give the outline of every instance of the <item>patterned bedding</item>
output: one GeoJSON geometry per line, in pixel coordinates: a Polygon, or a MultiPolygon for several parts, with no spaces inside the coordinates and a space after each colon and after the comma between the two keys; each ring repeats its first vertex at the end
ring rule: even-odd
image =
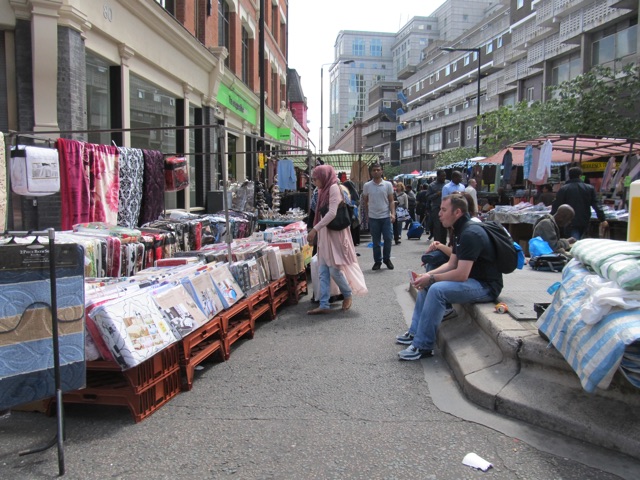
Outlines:
{"type": "MultiPolygon", "coordinates": [[[[25,245],[12,244],[0,246],[0,410],[53,396],[55,392],[51,305],[51,296],[48,253],[45,248],[35,249],[25,245]]],[[[82,247],[74,244],[57,244],[56,249],[56,288],[61,385],[63,391],[74,390],[85,386],[84,265],[84,255],[82,247]]]]}

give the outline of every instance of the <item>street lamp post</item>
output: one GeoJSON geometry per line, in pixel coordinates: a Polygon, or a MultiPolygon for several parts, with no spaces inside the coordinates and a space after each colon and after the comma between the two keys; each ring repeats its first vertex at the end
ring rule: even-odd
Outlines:
{"type": "MultiPolygon", "coordinates": [[[[320,106],[320,128],[319,149],[319,153],[323,153],[323,130],[324,132],[323,123],[324,112],[323,107],[323,67],[329,65],[333,65],[337,62],[331,62],[327,63],[321,65],[321,70],[320,81],[321,85],[320,106]]],[[[337,63],[350,64],[354,63],[354,60],[345,60],[337,63]]]]}
{"type": "Polygon", "coordinates": [[[477,62],[478,60],[477,69],[477,97],[476,120],[476,155],[479,155],[480,145],[480,133],[479,129],[480,113],[481,74],[481,47],[471,48],[461,48],[445,47],[441,47],[440,50],[451,52],[457,51],[468,52],[474,52],[478,54],[477,62]]]}

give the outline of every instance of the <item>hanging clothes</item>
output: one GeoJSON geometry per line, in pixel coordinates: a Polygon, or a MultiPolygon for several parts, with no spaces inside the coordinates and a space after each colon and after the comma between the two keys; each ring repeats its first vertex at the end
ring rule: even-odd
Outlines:
{"type": "Polygon", "coordinates": [[[88,155],[90,174],[90,221],[95,222],[103,222],[113,225],[117,225],[118,218],[119,194],[119,153],[116,147],[108,145],[86,144],[85,154],[88,155]]]}
{"type": "Polygon", "coordinates": [[[609,190],[611,186],[611,182],[613,177],[613,172],[615,168],[616,164],[616,159],[612,156],[609,160],[606,167],[604,172],[600,190],[601,192],[605,192],[609,190]]]}
{"type": "Polygon", "coordinates": [[[523,164],[524,168],[523,177],[526,179],[528,179],[533,160],[533,148],[531,145],[527,145],[527,146],[524,153],[524,160],[523,164]]]}
{"type": "Polygon", "coordinates": [[[164,158],[161,152],[153,150],[145,150],[143,152],[144,165],[143,184],[143,194],[138,225],[142,225],[158,219],[164,209],[164,189],[165,185],[164,174],[164,158]]]}
{"type": "Polygon", "coordinates": [[[533,150],[533,161],[530,169],[528,178],[533,184],[538,185],[545,184],[550,174],[551,161],[552,155],[552,142],[548,139],[540,150],[536,149],[533,150]]]}
{"type": "Polygon", "coordinates": [[[503,178],[506,184],[508,183],[511,177],[511,174],[513,158],[511,151],[507,149],[507,151],[503,157],[502,163],[503,169],[503,178]]]}
{"type": "Polygon", "coordinates": [[[6,229],[7,207],[6,175],[6,164],[4,135],[0,131],[0,231],[4,232],[6,229]]]}
{"type": "Polygon", "coordinates": [[[364,183],[370,180],[369,167],[367,163],[362,161],[356,161],[352,163],[351,170],[349,177],[353,182],[364,183]]]}
{"type": "Polygon", "coordinates": [[[287,190],[294,191],[296,190],[296,174],[294,166],[293,161],[289,159],[280,159],[277,166],[278,184],[279,188],[283,192],[287,190]]]}
{"type": "Polygon", "coordinates": [[[120,155],[119,172],[120,189],[119,194],[118,225],[130,228],[134,228],[138,226],[138,220],[140,213],[142,198],[142,191],[144,172],[144,159],[142,149],[123,147],[117,147],[120,155]]]}
{"type": "Polygon", "coordinates": [[[59,152],[61,197],[61,230],[71,230],[74,224],[90,222],[90,187],[88,159],[85,154],[85,142],[61,138],[56,141],[56,146],[59,152]]]}
{"type": "Polygon", "coordinates": [[[487,165],[483,167],[483,172],[482,179],[484,184],[488,185],[492,184],[495,180],[497,167],[496,165],[487,165]]]}

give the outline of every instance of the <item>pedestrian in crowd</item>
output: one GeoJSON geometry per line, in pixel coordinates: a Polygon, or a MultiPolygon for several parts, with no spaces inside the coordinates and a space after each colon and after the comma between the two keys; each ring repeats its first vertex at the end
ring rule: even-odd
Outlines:
{"type": "Polygon", "coordinates": [[[497,205],[506,206],[511,205],[511,201],[504,187],[499,187],[498,190],[498,198],[496,204],[497,205]]]}
{"type": "Polygon", "coordinates": [[[393,237],[392,225],[395,220],[395,215],[394,190],[392,184],[382,178],[382,166],[378,163],[373,163],[370,168],[371,180],[365,183],[363,190],[363,205],[368,212],[369,220],[369,227],[373,244],[373,253],[374,261],[373,270],[379,270],[383,262],[389,270],[395,268],[390,259],[391,253],[391,244],[393,237]],[[383,244],[381,247],[381,238],[382,237],[383,244]]]}
{"type": "Polygon", "coordinates": [[[460,171],[454,170],[451,175],[451,181],[443,186],[442,193],[442,199],[449,195],[455,192],[465,192],[465,187],[462,183],[462,174],[460,171]]]}
{"type": "Polygon", "coordinates": [[[426,229],[425,222],[426,217],[428,213],[427,208],[428,185],[429,184],[425,183],[420,186],[420,188],[416,196],[416,211],[417,219],[426,229]]]}
{"type": "Polygon", "coordinates": [[[394,237],[395,245],[401,244],[402,227],[405,219],[399,219],[399,212],[402,212],[399,208],[403,209],[403,212],[408,212],[408,197],[405,191],[405,187],[402,182],[398,182],[395,187],[396,197],[396,218],[394,224],[394,237]]]}
{"type": "Polygon", "coordinates": [[[306,312],[311,315],[330,313],[331,309],[330,304],[330,281],[332,277],[343,296],[342,310],[347,311],[351,307],[353,294],[366,294],[366,287],[362,273],[360,269],[349,229],[337,230],[332,230],[326,227],[335,218],[338,205],[345,199],[343,191],[340,187],[334,168],[328,164],[315,167],[312,173],[312,178],[318,190],[318,196],[313,228],[308,232],[308,241],[312,243],[317,242],[318,268],[318,273],[320,284],[320,306],[306,312]],[[326,213],[322,215],[326,208],[326,213]]]}
{"type": "Polygon", "coordinates": [[[536,203],[542,203],[546,206],[552,205],[555,198],[555,194],[552,190],[551,185],[547,184],[543,184],[540,188],[540,192],[536,199],[536,203]]]}
{"type": "Polygon", "coordinates": [[[407,185],[405,189],[405,193],[407,194],[408,200],[408,208],[410,219],[406,221],[405,226],[405,230],[409,228],[412,222],[416,220],[416,206],[417,202],[416,200],[416,196],[411,185],[407,185]]]}
{"type": "MultiPolygon", "coordinates": [[[[475,206],[473,208],[477,213],[478,209],[477,186],[477,181],[473,178],[471,179],[470,179],[464,191],[470,195],[473,201],[473,205],[475,206]]],[[[470,211],[471,209],[471,203],[470,205],[470,211]]]]}
{"type": "Polygon", "coordinates": [[[572,237],[578,240],[582,239],[587,233],[591,217],[591,209],[592,207],[595,211],[601,227],[607,227],[608,223],[605,219],[605,215],[600,204],[597,199],[595,189],[592,185],[586,183],[581,179],[582,171],[580,167],[573,167],[569,169],[569,178],[565,184],[560,188],[552,205],[551,214],[555,214],[560,205],[567,204],[574,208],[575,215],[570,224],[566,227],[564,232],[566,237],[572,237]]]}
{"type": "Polygon", "coordinates": [[[446,174],[445,170],[438,170],[436,176],[436,180],[430,183],[428,188],[427,203],[428,214],[429,216],[427,229],[430,233],[429,238],[438,241],[445,244],[447,240],[447,231],[440,222],[439,217],[439,213],[442,196],[443,187],[445,186],[446,174]]]}
{"type": "Polygon", "coordinates": [[[570,205],[564,204],[559,206],[554,215],[547,214],[538,219],[533,227],[532,237],[540,237],[548,243],[555,253],[567,254],[576,240],[573,237],[567,238],[561,238],[561,229],[569,225],[576,214],[570,205]]]}
{"type": "Polygon", "coordinates": [[[418,293],[409,330],[396,338],[397,343],[409,346],[398,353],[400,360],[416,360],[433,355],[437,330],[443,318],[447,303],[475,303],[495,301],[503,287],[502,275],[496,265],[496,252],[486,231],[470,219],[467,200],[462,195],[451,195],[442,199],[439,216],[442,224],[445,228],[453,227],[454,236],[451,255],[447,263],[427,273],[419,275],[412,282],[418,293]]]}

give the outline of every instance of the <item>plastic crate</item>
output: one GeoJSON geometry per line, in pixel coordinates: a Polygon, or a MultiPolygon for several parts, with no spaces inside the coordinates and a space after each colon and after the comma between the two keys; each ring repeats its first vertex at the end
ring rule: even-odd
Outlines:
{"type": "Polygon", "coordinates": [[[249,319],[251,317],[249,308],[249,304],[245,298],[239,302],[235,304],[230,308],[226,310],[221,311],[217,316],[221,319],[222,325],[222,335],[223,337],[228,333],[231,321],[237,321],[249,319]]]}
{"type": "Polygon", "coordinates": [[[227,357],[223,342],[221,339],[210,338],[199,343],[192,348],[190,358],[181,364],[181,368],[183,375],[182,389],[187,391],[192,389],[195,367],[207,359],[211,358],[214,354],[218,354],[223,362],[227,357]]]}
{"type": "Polygon", "coordinates": [[[229,359],[232,345],[243,337],[253,338],[255,330],[255,322],[251,319],[247,319],[245,320],[235,320],[229,324],[229,330],[223,337],[223,344],[225,351],[225,358],[229,359]]]}
{"type": "Polygon", "coordinates": [[[307,280],[306,271],[303,271],[297,274],[293,275],[286,274],[287,283],[287,287],[289,291],[289,304],[295,305],[299,303],[300,296],[308,294],[308,285],[307,280]]]}
{"type": "Polygon", "coordinates": [[[213,339],[221,339],[223,330],[222,325],[222,319],[220,316],[216,316],[205,324],[188,334],[179,342],[180,350],[180,363],[183,364],[189,360],[193,354],[193,350],[201,343],[213,339]]]}
{"type": "Polygon", "coordinates": [[[136,393],[140,393],[148,388],[158,381],[166,377],[175,371],[180,366],[180,349],[177,343],[169,346],[137,366],[124,370],[115,362],[107,361],[88,361],[86,364],[88,382],[97,372],[114,372],[118,374],[126,380],[136,393]]]}
{"type": "Polygon", "coordinates": [[[129,408],[133,418],[136,423],[140,422],[164,405],[181,391],[180,371],[178,367],[165,377],[152,384],[141,393],[137,393],[127,381],[113,372],[105,371],[97,373],[91,379],[87,379],[87,388],[70,392],[63,394],[63,404],[87,404],[117,406],[123,406],[129,408]]]}
{"type": "MultiPolygon", "coordinates": [[[[271,308],[270,291],[268,286],[252,295],[247,299],[247,303],[249,306],[249,312],[251,317],[254,321],[266,314],[271,312],[271,308]]],[[[269,318],[272,318],[271,313],[269,318]]]]}

